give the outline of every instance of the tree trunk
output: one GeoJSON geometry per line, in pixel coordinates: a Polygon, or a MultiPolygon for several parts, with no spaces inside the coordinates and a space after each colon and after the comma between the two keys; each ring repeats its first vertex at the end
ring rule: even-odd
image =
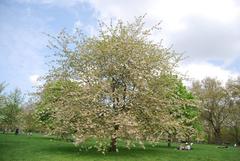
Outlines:
{"type": "Polygon", "coordinates": [[[211,142],[211,131],[209,129],[208,131],[207,134],[208,132],[207,136],[208,144],[212,143],[211,142]]]}
{"type": "Polygon", "coordinates": [[[235,133],[235,141],[238,145],[240,143],[239,136],[239,130],[237,126],[234,127],[235,133]]]}
{"type": "Polygon", "coordinates": [[[114,130],[115,130],[113,135],[112,135],[110,147],[109,151],[112,152],[117,152],[117,134],[116,133],[119,127],[119,125],[114,125],[114,130]]]}
{"type": "Polygon", "coordinates": [[[220,129],[215,129],[214,133],[215,137],[215,143],[217,144],[221,144],[222,142],[221,137],[221,133],[220,129]]]}
{"type": "Polygon", "coordinates": [[[171,135],[168,135],[168,147],[171,147],[171,135]]]}
{"type": "Polygon", "coordinates": [[[208,144],[214,143],[213,142],[213,136],[212,138],[213,132],[211,126],[212,126],[210,122],[209,121],[206,125],[206,127],[207,127],[205,132],[207,133],[207,140],[208,144]]]}
{"type": "Polygon", "coordinates": [[[112,152],[116,152],[117,151],[117,147],[116,142],[117,144],[117,138],[116,137],[112,137],[111,140],[110,150],[108,151],[112,152]]]}

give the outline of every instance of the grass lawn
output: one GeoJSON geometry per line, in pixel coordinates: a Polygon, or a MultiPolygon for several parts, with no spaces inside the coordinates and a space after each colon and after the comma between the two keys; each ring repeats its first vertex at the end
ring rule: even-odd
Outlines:
{"type": "Polygon", "coordinates": [[[193,151],[180,151],[176,150],[176,146],[169,148],[164,144],[158,145],[157,147],[147,146],[145,150],[139,147],[134,148],[129,150],[121,146],[118,153],[108,153],[105,155],[93,149],[89,151],[79,151],[72,143],[56,140],[49,137],[44,137],[39,135],[29,136],[21,135],[17,136],[10,134],[6,135],[4,134],[0,134],[0,161],[55,161],[104,161],[129,161],[185,161],[240,161],[240,148],[234,148],[220,149],[215,145],[199,145],[193,144],[193,151]]]}

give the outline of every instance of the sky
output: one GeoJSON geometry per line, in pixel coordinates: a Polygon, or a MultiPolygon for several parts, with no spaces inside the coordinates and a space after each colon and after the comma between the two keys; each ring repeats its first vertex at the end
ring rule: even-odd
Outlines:
{"type": "Polygon", "coordinates": [[[38,0],[0,0],[0,82],[6,82],[8,91],[19,88],[25,93],[32,92],[39,83],[37,79],[42,75],[48,71],[47,60],[46,56],[53,53],[46,47],[48,44],[48,38],[45,33],[54,35],[64,29],[72,33],[76,27],[80,28],[83,32],[90,36],[97,34],[98,19],[107,22],[111,20],[121,19],[125,21],[131,21],[136,17],[146,14],[146,27],[153,25],[161,21],[161,32],[152,36],[153,41],[163,41],[164,47],[170,47],[179,53],[183,53],[186,58],[181,63],[178,70],[187,76],[191,80],[200,80],[208,76],[219,79],[224,83],[229,78],[236,78],[240,73],[240,0],[138,0],[38,0]]]}

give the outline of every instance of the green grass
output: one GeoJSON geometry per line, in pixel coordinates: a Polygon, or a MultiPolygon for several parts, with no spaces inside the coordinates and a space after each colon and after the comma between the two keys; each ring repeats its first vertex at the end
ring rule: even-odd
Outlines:
{"type": "Polygon", "coordinates": [[[129,150],[123,147],[119,147],[119,153],[108,153],[105,155],[93,149],[88,151],[80,151],[71,143],[50,138],[51,137],[44,137],[40,135],[28,136],[21,135],[17,136],[10,134],[0,134],[0,161],[73,161],[116,161],[156,161],[221,161],[240,161],[240,148],[236,148],[220,149],[215,145],[199,145],[193,144],[193,151],[180,151],[176,150],[176,145],[171,148],[167,148],[165,144],[161,144],[156,147],[154,147],[147,145],[145,150],[139,147],[134,148],[129,150]]]}

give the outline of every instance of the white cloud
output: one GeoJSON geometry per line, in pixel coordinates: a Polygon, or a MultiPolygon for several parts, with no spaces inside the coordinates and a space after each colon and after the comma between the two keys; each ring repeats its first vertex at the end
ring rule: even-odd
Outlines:
{"type": "Polygon", "coordinates": [[[162,19],[169,24],[173,25],[172,28],[182,27],[181,21],[189,15],[200,15],[209,19],[217,20],[223,22],[229,22],[234,20],[238,18],[239,14],[239,7],[234,0],[180,0],[143,0],[123,0],[119,1],[115,0],[17,0],[18,2],[23,3],[31,3],[48,5],[52,5],[66,7],[73,7],[79,4],[86,3],[91,4],[94,9],[98,12],[101,17],[106,18],[116,18],[131,19],[135,16],[142,15],[146,13],[153,19],[162,19]]]}
{"type": "Polygon", "coordinates": [[[183,74],[187,76],[190,80],[201,80],[207,77],[216,78],[222,82],[223,83],[224,83],[230,78],[237,78],[237,75],[238,77],[240,73],[230,71],[230,70],[225,69],[222,67],[214,65],[209,63],[204,63],[192,63],[185,65],[180,66],[178,70],[183,74]]]}
{"type": "Polygon", "coordinates": [[[134,16],[143,15],[141,14],[147,13],[153,19],[163,19],[166,23],[170,25],[169,27],[175,28],[182,27],[181,21],[186,17],[190,15],[200,15],[205,18],[219,21],[224,22],[229,22],[234,20],[238,17],[239,13],[239,8],[235,4],[233,0],[197,0],[199,1],[193,0],[159,0],[130,0],[132,1],[126,0],[117,1],[111,0],[89,0],[91,1],[86,1],[91,3],[93,7],[97,10],[102,17],[114,17],[119,18],[130,19],[134,16]]]}
{"type": "Polygon", "coordinates": [[[32,85],[37,86],[35,85],[40,85],[39,79],[40,77],[38,74],[34,74],[30,76],[29,79],[32,84],[32,85]]]}
{"type": "Polygon", "coordinates": [[[239,35],[240,35],[239,29],[240,25],[240,7],[235,3],[238,1],[230,0],[175,0],[130,0],[132,1],[126,0],[117,1],[111,0],[89,0],[90,3],[102,19],[107,21],[111,18],[128,20],[132,20],[134,16],[138,16],[146,14],[147,12],[146,25],[150,26],[162,20],[162,33],[154,35],[153,39],[159,41],[163,38],[164,39],[163,43],[168,46],[173,44],[179,52],[185,52],[191,58],[195,57],[206,60],[214,58],[222,59],[227,63],[231,62],[234,58],[236,58],[240,52],[240,48],[238,47],[240,43],[239,35]]]}
{"type": "MultiPolygon", "coordinates": [[[[167,45],[173,44],[178,52],[186,52],[186,55],[190,57],[191,63],[181,67],[181,71],[188,73],[189,77],[196,79],[202,79],[207,76],[211,77],[215,77],[225,82],[230,77],[235,77],[240,73],[233,72],[224,67],[230,66],[234,59],[237,60],[240,52],[240,33],[239,29],[240,25],[240,6],[238,0],[155,0],[86,0],[44,0],[40,1],[34,0],[20,0],[23,1],[28,1],[38,3],[67,7],[71,7],[87,3],[95,10],[95,16],[107,22],[111,19],[117,19],[132,20],[136,16],[140,16],[146,14],[147,12],[146,25],[150,26],[162,20],[162,30],[161,35],[154,35],[154,39],[159,41],[163,38],[166,46],[167,45]],[[210,60],[216,60],[224,63],[220,66],[206,63],[210,60]]],[[[94,32],[94,29],[84,23],[84,27],[94,32]]],[[[76,22],[76,27],[82,23],[76,22]]]]}
{"type": "Polygon", "coordinates": [[[237,0],[176,0],[127,0],[116,1],[110,0],[89,0],[90,3],[96,11],[97,15],[101,17],[104,21],[111,18],[128,20],[132,20],[134,16],[139,16],[147,13],[146,23],[147,27],[153,25],[157,22],[162,21],[161,25],[162,29],[161,33],[154,35],[153,39],[160,41],[161,37],[165,46],[169,46],[173,44],[173,49],[175,49],[179,52],[185,52],[185,55],[190,58],[186,60],[192,63],[184,67],[184,70],[188,70],[189,77],[196,79],[202,79],[207,76],[211,77],[215,77],[225,82],[230,77],[235,77],[240,73],[233,72],[224,68],[231,65],[231,63],[239,57],[240,49],[239,45],[240,43],[240,34],[239,30],[240,24],[239,17],[240,19],[240,5],[237,5],[237,0]],[[221,66],[212,64],[207,62],[214,60],[222,62],[221,66]]]}
{"type": "Polygon", "coordinates": [[[79,3],[79,2],[83,2],[85,0],[15,0],[20,3],[35,4],[51,5],[55,6],[66,7],[72,7],[79,3]]]}

